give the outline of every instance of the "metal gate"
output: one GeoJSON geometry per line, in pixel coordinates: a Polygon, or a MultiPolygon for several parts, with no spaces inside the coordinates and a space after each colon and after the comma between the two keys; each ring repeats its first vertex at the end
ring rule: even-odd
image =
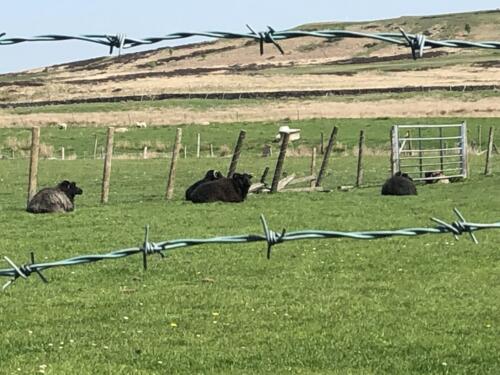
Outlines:
{"type": "Polygon", "coordinates": [[[467,135],[466,122],[459,124],[435,125],[393,125],[391,132],[391,171],[393,175],[400,170],[407,173],[415,180],[431,180],[449,178],[466,178],[468,169],[467,156],[467,135]],[[434,176],[429,176],[432,171],[434,176]]]}

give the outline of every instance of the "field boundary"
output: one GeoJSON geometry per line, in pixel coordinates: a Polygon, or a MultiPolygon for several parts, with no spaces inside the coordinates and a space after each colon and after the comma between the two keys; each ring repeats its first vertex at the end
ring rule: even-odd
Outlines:
{"type": "Polygon", "coordinates": [[[217,99],[221,100],[258,99],[306,98],[311,97],[345,96],[354,95],[397,93],[426,92],[438,91],[461,92],[486,91],[493,91],[500,90],[500,85],[449,85],[427,86],[410,86],[375,88],[342,89],[300,90],[258,91],[237,92],[179,93],[168,93],[156,94],[101,97],[80,98],[61,100],[52,100],[25,102],[16,102],[0,103],[0,108],[39,107],[44,106],[95,103],[110,103],[130,101],[136,102],[158,100],[181,99],[217,99]]]}

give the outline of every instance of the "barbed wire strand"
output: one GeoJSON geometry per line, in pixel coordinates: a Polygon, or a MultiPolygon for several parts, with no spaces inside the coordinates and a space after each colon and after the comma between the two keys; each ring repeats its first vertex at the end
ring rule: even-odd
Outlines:
{"type": "Polygon", "coordinates": [[[424,49],[431,48],[471,48],[500,49],[500,41],[474,41],[447,39],[443,40],[436,40],[428,39],[423,33],[415,34],[408,34],[400,27],[400,33],[370,33],[355,31],[330,29],[314,31],[294,30],[277,31],[268,25],[268,31],[257,32],[248,25],[246,25],[250,32],[246,33],[225,32],[221,31],[195,32],[177,32],[156,37],[149,37],[141,39],[131,38],[122,33],[114,35],[106,34],[91,34],[76,36],[52,34],[41,35],[27,38],[18,37],[4,38],[6,33],[0,34],[0,45],[10,45],[28,42],[45,42],[74,40],[109,46],[109,53],[112,54],[114,48],[118,48],[120,54],[123,49],[155,44],[166,41],[196,37],[202,37],[218,39],[250,39],[259,43],[261,56],[264,53],[264,44],[273,44],[284,55],[284,51],[277,41],[297,38],[308,37],[323,38],[331,40],[338,40],[344,38],[365,38],[410,47],[414,59],[423,57],[424,49]]]}
{"type": "Polygon", "coordinates": [[[118,250],[106,254],[77,256],[67,259],[45,263],[35,263],[34,254],[31,252],[31,262],[18,266],[8,257],[4,255],[4,260],[12,267],[7,269],[0,269],[0,276],[12,277],[2,288],[4,290],[19,278],[27,279],[34,271],[44,282],[48,281],[41,272],[47,269],[89,263],[111,259],[117,259],[141,253],[143,257],[143,268],[147,271],[147,255],[158,254],[164,257],[163,252],[176,249],[204,244],[228,244],[247,243],[261,241],[267,241],[267,259],[271,258],[271,249],[274,245],[288,241],[319,239],[346,238],[361,240],[377,239],[396,236],[406,236],[411,237],[426,234],[433,234],[452,233],[456,239],[463,233],[468,233],[477,245],[478,242],[473,232],[485,229],[500,229],[500,222],[485,224],[467,222],[462,214],[455,207],[454,212],[458,217],[458,221],[448,223],[435,217],[430,219],[440,225],[430,228],[410,228],[394,230],[343,232],[339,231],[309,230],[287,232],[284,228],[280,234],[270,230],[263,214],[260,217],[264,232],[264,236],[255,234],[217,237],[202,239],[179,239],[154,243],[149,241],[149,226],[145,226],[145,237],[142,246],[118,250]]]}

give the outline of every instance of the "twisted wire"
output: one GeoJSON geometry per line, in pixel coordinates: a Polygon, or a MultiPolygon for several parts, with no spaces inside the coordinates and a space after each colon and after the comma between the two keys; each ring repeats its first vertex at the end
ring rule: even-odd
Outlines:
{"type": "Polygon", "coordinates": [[[308,37],[323,38],[332,40],[344,38],[365,38],[410,47],[414,59],[422,57],[425,48],[471,48],[500,49],[500,41],[475,41],[448,39],[442,40],[428,39],[423,33],[417,34],[408,34],[400,27],[400,33],[390,33],[386,32],[372,33],[355,31],[330,29],[314,31],[294,30],[277,31],[269,26],[267,31],[257,32],[247,25],[250,32],[244,33],[217,31],[195,32],[177,32],[159,36],[148,37],[140,39],[128,37],[124,34],[89,34],[77,36],[52,34],[41,35],[27,38],[18,37],[6,38],[4,33],[0,34],[0,45],[10,45],[28,42],[43,42],[75,40],[109,46],[110,55],[115,47],[119,50],[151,45],[162,42],[193,37],[203,37],[215,39],[250,39],[259,43],[261,55],[264,53],[264,44],[272,44],[283,54],[284,52],[278,41],[296,38],[308,37]]]}
{"type": "Polygon", "coordinates": [[[226,236],[203,239],[179,239],[160,242],[149,242],[149,225],[145,229],[145,238],[143,244],[139,247],[135,247],[113,251],[105,254],[76,256],[68,259],[43,263],[35,263],[33,252],[31,255],[31,263],[18,266],[10,259],[5,256],[5,260],[12,268],[0,269],[0,276],[12,277],[3,287],[4,290],[18,278],[27,278],[34,272],[38,274],[43,281],[48,282],[41,272],[47,269],[95,262],[103,260],[117,259],[141,253],[143,254],[143,267],[147,269],[146,259],[148,255],[159,254],[163,257],[165,251],[204,244],[228,244],[247,243],[261,241],[267,242],[267,257],[270,258],[272,246],[288,241],[319,239],[346,238],[361,240],[377,239],[396,236],[404,236],[409,237],[427,234],[435,234],[452,233],[458,240],[458,236],[464,233],[468,233],[477,245],[478,242],[473,232],[486,229],[500,229],[500,222],[486,224],[467,222],[461,213],[455,207],[454,211],[460,220],[450,223],[436,218],[432,218],[438,225],[432,228],[411,228],[392,230],[344,232],[340,231],[307,230],[287,232],[284,228],[281,233],[272,231],[269,227],[263,215],[260,217],[265,235],[250,234],[246,235],[226,236]]]}

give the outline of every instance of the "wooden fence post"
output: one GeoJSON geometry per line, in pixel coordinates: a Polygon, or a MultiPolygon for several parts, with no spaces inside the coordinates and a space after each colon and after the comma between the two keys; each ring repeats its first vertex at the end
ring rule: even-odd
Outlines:
{"type": "Polygon", "coordinates": [[[101,203],[104,204],[108,202],[109,194],[111,167],[113,149],[114,127],[109,127],[107,131],[106,154],[105,153],[104,165],[102,186],[101,199],[101,203]]]}
{"type": "Polygon", "coordinates": [[[356,186],[358,187],[362,185],[363,183],[363,155],[365,139],[364,130],[360,130],[359,145],[358,158],[357,173],[356,186]]]}
{"type": "Polygon", "coordinates": [[[246,135],[246,131],[245,130],[241,130],[236,144],[232,158],[227,177],[230,179],[235,172],[240,156],[243,143],[246,135]]]}
{"type": "Polygon", "coordinates": [[[98,139],[97,138],[97,134],[95,134],[94,148],[93,155],[94,160],[96,159],[97,153],[97,143],[98,139]]]}
{"type": "MultiPolygon", "coordinates": [[[[316,147],[313,147],[312,152],[310,170],[310,174],[311,176],[316,175],[316,154],[317,150],[316,147]]],[[[315,185],[316,179],[310,181],[310,187],[314,187],[315,185]]]]}
{"type": "Polygon", "coordinates": [[[491,170],[491,162],[493,150],[493,148],[494,128],[490,127],[489,131],[488,144],[486,156],[486,162],[484,175],[491,175],[492,171],[491,170]]]}
{"type": "Polygon", "coordinates": [[[269,171],[269,167],[266,167],[261,177],[260,182],[264,184],[265,182],[265,180],[269,171]]]}
{"type": "Polygon", "coordinates": [[[61,160],[65,160],[65,148],[63,147],[61,147],[61,160]]]}
{"type": "Polygon", "coordinates": [[[40,127],[32,127],[31,151],[30,156],[29,175],[28,194],[27,204],[30,200],[36,194],[37,186],[38,163],[39,155],[40,131],[40,127]]]}
{"type": "Polygon", "coordinates": [[[280,132],[281,138],[281,144],[280,151],[277,162],[273,179],[271,187],[271,193],[277,192],[278,184],[281,177],[282,173],[283,166],[289,141],[290,134],[286,132],[280,132]]]}
{"type": "Polygon", "coordinates": [[[478,150],[476,151],[481,152],[482,146],[482,126],[480,125],[478,125],[478,150]]]}
{"type": "Polygon", "coordinates": [[[175,179],[176,169],[177,162],[180,151],[182,134],[182,128],[177,128],[174,146],[173,145],[172,157],[169,174],[167,185],[166,196],[166,200],[171,200],[173,196],[175,179]]]}
{"type": "Polygon", "coordinates": [[[338,130],[338,129],[335,125],[330,136],[326,151],[325,152],[321,167],[316,182],[316,187],[320,187],[323,178],[328,165],[330,155],[333,149],[334,144],[338,130]]]}
{"type": "Polygon", "coordinates": [[[143,159],[147,159],[148,157],[148,147],[146,146],[144,146],[143,153],[143,159]]]}
{"type": "Polygon", "coordinates": [[[439,129],[439,136],[440,158],[440,170],[443,171],[444,167],[444,154],[445,156],[444,149],[443,133],[443,129],[441,126],[439,129]]]}
{"type": "Polygon", "coordinates": [[[398,143],[397,135],[396,126],[392,126],[390,131],[391,149],[390,157],[391,169],[391,176],[395,175],[396,171],[397,173],[399,168],[398,166],[398,162],[397,158],[399,146],[398,143]]]}
{"type": "Polygon", "coordinates": [[[197,135],[197,158],[200,158],[200,154],[201,140],[201,136],[199,132],[197,135]]]}
{"type": "Polygon", "coordinates": [[[423,163],[422,140],[422,133],[421,128],[418,128],[418,139],[419,137],[418,144],[419,150],[418,154],[419,158],[419,166],[420,178],[423,178],[424,176],[423,163]]]}

